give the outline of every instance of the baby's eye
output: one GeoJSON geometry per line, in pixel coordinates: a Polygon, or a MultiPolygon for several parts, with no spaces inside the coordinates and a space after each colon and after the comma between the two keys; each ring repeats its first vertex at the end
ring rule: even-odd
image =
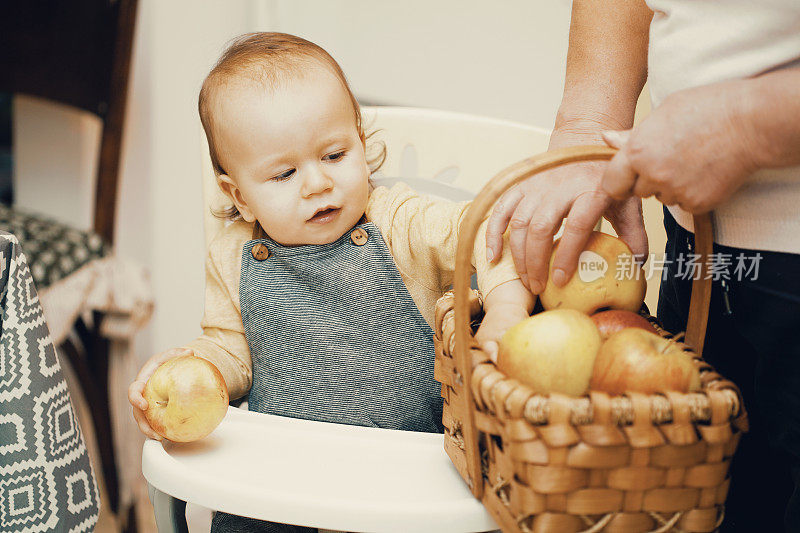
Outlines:
{"type": "Polygon", "coordinates": [[[339,160],[345,155],[345,151],[344,150],[342,151],[329,154],[323,157],[324,160],[335,161],[339,160]]]}
{"type": "Polygon", "coordinates": [[[290,169],[278,175],[271,178],[270,177],[270,181],[279,181],[277,182],[283,181],[288,179],[294,174],[295,170],[296,169],[290,169]]]}

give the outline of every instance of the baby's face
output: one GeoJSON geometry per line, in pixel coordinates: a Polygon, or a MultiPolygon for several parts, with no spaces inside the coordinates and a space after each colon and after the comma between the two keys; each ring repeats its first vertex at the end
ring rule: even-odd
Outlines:
{"type": "Polygon", "coordinates": [[[364,213],[369,195],[369,172],[362,141],[356,127],[351,101],[338,79],[324,67],[315,67],[271,90],[255,82],[228,87],[218,98],[215,108],[216,140],[227,176],[220,176],[221,187],[234,202],[245,220],[250,222],[257,219],[270,238],[284,245],[323,244],[334,241],[355,225],[364,213]]]}

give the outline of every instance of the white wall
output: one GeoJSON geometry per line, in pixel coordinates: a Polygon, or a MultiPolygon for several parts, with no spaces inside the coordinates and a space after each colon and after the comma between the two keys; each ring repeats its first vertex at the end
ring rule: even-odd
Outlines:
{"type": "Polygon", "coordinates": [[[253,28],[252,22],[258,13],[255,1],[144,0],[140,4],[128,113],[128,124],[118,212],[117,244],[120,255],[140,260],[150,269],[156,302],[156,310],[147,336],[139,343],[143,355],[180,345],[198,334],[203,305],[203,229],[202,222],[199,126],[196,109],[197,95],[203,78],[229,39],[253,28]]]}
{"type": "Polygon", "coordinates": [[[562,92],[571,3],[567,0],[515,0],[500,2],[480,0],[408,0],[401,2],[378,2],[366,0],[277,0],[272,18],[278,30],[298,34],[325,47],[341,65],[358,96],[374,102],[446,109],[503,118],[551,128],[562,92]]]}

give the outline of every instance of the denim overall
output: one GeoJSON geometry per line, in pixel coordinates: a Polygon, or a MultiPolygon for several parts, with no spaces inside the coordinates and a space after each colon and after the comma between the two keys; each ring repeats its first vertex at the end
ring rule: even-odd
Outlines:
{"type": "MultiPolygon", "coordinates": [[[[252,358],[253,381],[248,400],[250,410],[269,414],[344,424],[426,432],[443,432],[441,386],[434,379],[434,360],[433,333],[406,288],[378,228],[371,221],[357,225],[334,242],[322,245],[282,246],[255,230],[253,239],[243,246],[240,286],[240,303],[243,323],[252,358]]],[[[301,529],[216,513],[215,531],[307,531],[301,529]]]]}

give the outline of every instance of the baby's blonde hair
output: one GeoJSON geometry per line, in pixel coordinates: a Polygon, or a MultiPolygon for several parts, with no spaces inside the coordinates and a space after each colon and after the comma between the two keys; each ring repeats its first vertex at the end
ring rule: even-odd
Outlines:
{"type": "MultiPolygon", "coordinates": [[[[214,118],[212,112],[213,102],[219,88],[233,80],[241,80],[263,84],[270,88],[301,73],[303,69],[315,64],[321,64],[329,69],[340,81],[352,104],[355,124],[363,144],[376,132],[365,134],[359,104],[352,91],[340,66],[323,48],[302,38],[288,34],[273,32],[255,32],[242,35],[232,40],[204,81],[199,95],[198,106],[200,118],[207,138],[212,165],[216,175],[227,174],[221,163],[218,148],[214,139],[214,118]]],[[[386,156],[385,147],[381,144],[374,156],[368,157],[367,163],[372,173],[383,164],[386,156]]],[[[232,220],[240,219],[240,215],[235,206],[230,206],[214,214],[232,220]]]]}

